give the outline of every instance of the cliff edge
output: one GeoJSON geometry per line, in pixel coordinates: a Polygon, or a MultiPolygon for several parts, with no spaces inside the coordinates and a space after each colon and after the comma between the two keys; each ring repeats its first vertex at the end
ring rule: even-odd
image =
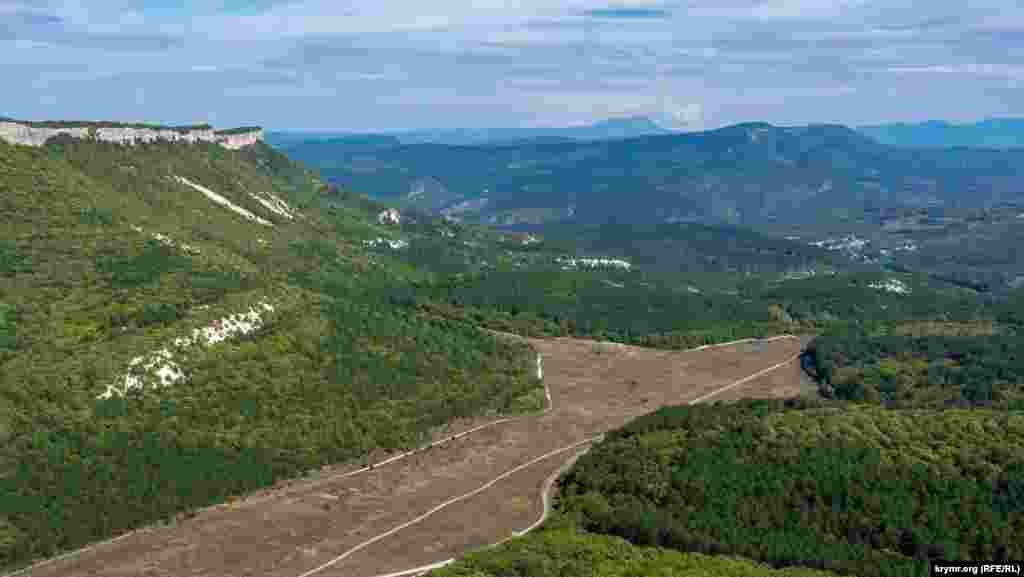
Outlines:
{"type": "Polygon", "coordinates": [[[91,139],[128,145],[157,141],[209,142],[218,144],[229,149],[239,149],[263,140],[263,130],[259,127],[246,127],[216,131],[210,125],[178,126],[180,127],[106,122],[54,121],[34,122],[0,119],[0,139],[12,144],[42,146],[51,138],[62,135],[83,139],[91,139]]]}

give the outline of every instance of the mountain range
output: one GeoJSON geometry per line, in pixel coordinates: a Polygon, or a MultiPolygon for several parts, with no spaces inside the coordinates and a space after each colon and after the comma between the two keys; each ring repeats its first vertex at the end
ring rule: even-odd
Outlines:
{"type": "MultiPolygon", "coordinates": [[[[1017,191],[1014,152],[905,150],[886,147],[842,126],[784,128],[754,123],[701,133],[600,141],[500,146],[397,144],[385,137],[350,138],[340,166],[391,198],[381,181],[407,187],[410,174],[435,174],[447,187],[478,191],[481,183],[502,194],[448,197],[436,182],[416,188],[405,203],[441,206],[447,217],[390,207],[346,187],[333,186],[243,128],[218,133],[251,135],[251,142],[234,148],[217,139],[104,139],[102,131],[67,132],[17,145],[0,140],[0,572],[46,558],[32,573],[70,575],[207,572],[298,574],[316,562],[307,546],[341,560],[313,530],[342,534],[335,522],[376,518],[410,527],[408,501],[458,503],[449,468],[460,460],[467,471],[493,456],[453,442],[409,455],[416,495],[397,502],[393,468],[376,467],[365,491],[323,490],[351,472],[483,419],[496,425],[549,407],[559,363],[575,389],[608,399],[614,419],[627,414],[608,392],[618,386],[651,410],[643,379],[670,384],[667,400],[687,393],[675,373],[653,371],[635,354],[667,354],[568,338],[539,351],[491,332],[592,339],[667,349],[731,342],[738,356],[683,356],[686,371],[739,378],[739,359],[768,363],[769,341],[737,343],[737,339],[790,333],[825,337],[802,357],[829,396],[873,404],[886,400],[990,404],[989,410],[936,412],[922,437],[920,411],[899,415],[861,405],[852,414],[833,402],[817,413],[770,414],[803,406],[754,404],[671,409],[609,433],[565,478],[546,530],[471,554],[447,575],[508,576],[549,566],[565,575],[614,575],[592,565],[625,567],[631,574],[825,576],[800,569],[769,573],[737,559],[690,553],[683,544],[768,562],[821,566],[821,559],[839,559],[846,574],[886,576],[935,556],[923,545],[938,542],[955,553],[1021,555],[1020,503],[993,500],[1018,489],[1024,462],[1020,446],[1021,387],[1024,293],[999,301],[911,274],[847,268],[843,257],[801,238],[771,238],[740,227],[679,223],[626,226],[659,207],[683,207],[700,216],[707,207],[757,207],[786,198],[792,211],[859,203],[847,187],[865,181],[974,202],[955,187],[976,178],[977,191],[1017,191]],[[516,233],[452,220],[478,213],[541,219],[574,194],[574,213],[603,225],[525,227],[516,233]],[[276,503],[253,498],[240,510],[239,497],[309,474],[317,475],[315,501],[303,500],[292,483],[276,503]],[[922,534],[916,520],[964,510],[993,524],[950,524],[922,534]],[[903,502],[907,516],[894,519],[876,506],[849,516],[839,504],[852,495],[864,503],[903,502]],[[906,461],[904,469],[878,466],[879,447],[906,461]],[[166,529],[196,535],[202,550],[156,532],[166,529]],[[680,511],[705,512],[699,531],[674,516],[680,511]],[[875,543],[859,538],[855,523],[878,528],[875,543]],[[953,477],[945,492],[915,482],[953,477]],[[64,553],[112,537],[85,557],[64,553]],[[671,487],[673,501],[657,499],[649,487],[671,487]],[[602,371],[591,387],[575,369],[602,371]],[[625,358],[636,374],[607,371],[625,358]],[[765,511],[774,519],[794,518],[765,530],[765,511]],[[741,485],[751,469],[771,473],[741,485]],[[910,334],[960,336],[920,341],[910,334]],[[651,518],[672,532],[651,532],[651,518]],[[521,549],[545,544],[544,556],[521,549]],[[687,562],[701,573],[676,571],[687,562]]],[[[546,426],[528,425],[523,443],[563,442],[546,426]]],[[[802,379],[796,362],[771,378],[802,379]]],[[[466,440],[498,447],[490,431],[466,440]]],[[[328,142],[319,150],[327,160],[338,150],[328,142]]],[[[452,537],[448,523],[429,540],[452,537]]],[[[716,391],[729,389],[764,373],[764,369],[716,391]]]]}
{"type": "Polygon", "coordinates": [[[775,126],[767,123],[746,123],[713,130],[595,141],[537,142],[480,146],[405,143],[393,136],[365,136],[298,143],[287,147],[288,155],[317,168],[330,182],[382,198],[399,199],[408,204],[440,212],[450,217],[502,224],[535,224],[554,221],[588,223],[621,222],[644,223],[693,221],[753,224],[853,218],[892,207],[981,206],[1024,199],[1024,175],[1020,170],[1024,150],[912,148],[889,146],[842,125],[775,126]]]}
{"type": "Polygon", "coordinates": [[[342,140],[369,138],[381,138],[400,144],[495,145],[529,142],[562,142],[621,139],[647,135],[668,134],[673,132],[658,125],[648,118],[641,116],[606,119],[592,124],[566,127],[536,128],[445,128],[366,134],[335,132],[276,131],[268,133],[267,138],[272,146],[283,147],[307,141],[342,140]]]}
{"type": "MultiPolygon", "coordinates": [[[[531,142],[561,142],[607,140],[680,133],[661,126],[645,116],[632,116],[606,119],[589,125],[541,128],[443,128],[361,134],[339,131],[305,131],[283,130],[269,132],[266,139],[271,145],[281,148],[305,142],[343,139],[380,138],[400,144],[497,145],[531,142]]],[[[1015,148],[1024,146],[1024,118],[989,118],[977,122],[958,124],[942,120],[931,120],[915,123],[900,122],[858,126],[855,130],[883,144],[906,147],[936,147],[1015,148]]]]}
{"type": "Polygon", "coordinates": [[[1024,147],[1024,118],[994,118],[966,124],[953,124],[945,121],[935,120],[918,123],[893,123],[859,127],[858,131],[883,143],[896,146],[919,147],[956,147],[1009,148],[1024,147]]]}

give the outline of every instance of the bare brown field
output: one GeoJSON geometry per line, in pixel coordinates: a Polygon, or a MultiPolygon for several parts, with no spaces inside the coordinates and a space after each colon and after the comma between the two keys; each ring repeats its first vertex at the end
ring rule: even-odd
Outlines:
{"type": "Polygon", "coordinates": [[[748,398],[768,398],[817,397],[817,386],[801,368],[798,359],[790,362],[784,366],[758,377],[740,386],[709,398],[704,402],[728,402],[748,398]]]}
{"type": "MultiPolygon", "coordinates": [[[[35,577],[124,576],[140,577],[227,576],[307,577],[312,575],[368,577],[441,561],[481,545],[496,542],[531,524],[541,514],[541,484],[576,452],[565,449],[664,405],[691,402],[793,357],[800,349],[800,340],[787,339],[690,351],[662,351],[565,338],[529,341],[542,354],[544,377],[552,399],[552,409],[544,414],[508,420],[422,452],[353,475],[354,465],[328,467],[310,477],[281,484],[229,505],[201,510],[195,517],[170,525],[151,527],[115,541],[98,544],[67,557],[35,566],[19,574],[35,577]],[[432,511],[430,515],[400,530],[395,529],[432,511]]],[[[786,379],[769,373],[706,400],[712,401],[750,390],[783,390],[786,379]]],[[[478,419],[454,424],[453,430],[466,430],[487,421],[478,419]]]]}

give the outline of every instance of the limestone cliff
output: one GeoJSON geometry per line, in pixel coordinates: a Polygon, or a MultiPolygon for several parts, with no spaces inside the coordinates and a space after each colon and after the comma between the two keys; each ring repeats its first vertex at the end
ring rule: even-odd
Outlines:
{"type": "Polygon", "coordinates": [[[71,122],[67,123],[51,122],[24,122],[4,119],[0,123],[0,139],[9,143],[33,146],[43,146],[48,139],[60,135],[67,135],[74,138],[91,139],[122,144],[132,144],[158,141],[213,142],[230,149],[237,149],[254,144],[263,139],[263,129],[256,127],[216,131],[211,127],[203,125],[192,127],[168,127],[103,123],[71,122]]]}

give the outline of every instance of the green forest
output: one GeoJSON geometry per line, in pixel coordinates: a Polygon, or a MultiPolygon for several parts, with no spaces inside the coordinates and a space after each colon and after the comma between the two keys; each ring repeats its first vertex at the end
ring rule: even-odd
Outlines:
{"type": "Polygon", "coordinates": [[[645,236],[648,245],[628,254],[623,230],[576,244],[556,234],[525,245],[509,233],[405,209],[401,225],[379,225],[376,215],[387,206],[351,190],[326,185],[318,175],[261,143],[235,152],[212,144],[153,143],[130,146],[55,137],[41,149],[0,144],[0,422],[0,568],[12,568],[148,524],[167,520],[332,463],[361,461],[370,451],[412,448],[453,418],[538,411],[544,405],[541,384],[532,375],[534,351],[482,329],[536,336],[576,336],[675,349],[781,332],[819,336],[804,361],[836,404],[762,404],[667,410],[642,418],[608,437],[564,479],[557,521],[546,531],[473,556],[447,570],[459,575],[570,575],[592,565],[600,575],[678,574],[821,575],[814,568],[848,574],[900,575],[939,553],[974,558],[1019,552],[1020,442],[995,443],[1019,435],[1021,292],[994,300],[917,275],[828,269],[804,279],[786,275],[794,266],[835,264],[814,251],[727,227],[678,227],[667,246],[645,236]],[[173,343],[255,309],[260,319],[249,331],[210,345],[173,343]],[[590,255],[640,259],[633,269],[564,269],[561,258],[590,255]],[[954,527],[945,512],[958,497],[994,529],[985,534],[954,527]],[[164,384],[155,369],[129,366],[166,348],[182,381],[164,384]],[[271,223],[263,225],[212,201],[176,177],[196,182],[271,223]],[[300,216],[291,219],[267,210],[251,192],[272,191],[300,216]],[[880,490],[902,505],[891,511],[849,512],[877,501],[880,490]],[[131,377],[143,388],[102,400],[98,395],[131,377]],[[879,289],[877,283],[896,278],[909,289],[900,294],[879,289]],[[366,244],[376,238],[409,241],[405,250],[366,244]],[[690,247],[667,267],[651,263],[683,245],[690,247]],[[700,484],[704,475],[743,477],[743,482],[700,484]],[[954,427],[938,431],[909,425],[917,418],[954,427]],[[846,409],[839,399],[887,405],[846,409]],[[887,432],[879,438],[855,436],[859,428],[887,432]],[[578,561],[560,561],[562,549],[580,552],[578,561]],[[731,514],[746,520],[738,526],[715,521],[731,514]],[[935,511],[920,495],[935,490],[935,511]],[[926,521],[918,531],[908,525],[908,517],[926,521]],[[790,501],[768,500],[782,489],[790,501]],[[754,514],[772,510],[769,524],[754,514]]]}
{"type": "Polygon", "coordinates": [[[558,517],[547,523],[542,531],[523,539],[517,539],[495,549],[470,553],[453,565],[430,573],[434,577],[575,577],[585,575],[595,577],[636,577],[659,576],[684,577],[835,577],[836,573],[806,568],[774,568],[767,564],[732,556],[685,553],[670,549],[634,545],[619,537],[586,532],[558,517]]]}
{"type": "Polygon", "coordinates": [[[926,576],[931,559],[1002,560],[1021,558],[1024,528],[1024,416],[1019,411],[894,409],[831,402],[793,401],[744,401],[731,405],[665,407],[608,434],[559,481],[558,514],[542,531],[491,550],[480,551],[433,575],[515,576],[532,577],[578,574],[611,575],[695,575],[774,574],[722,558],[737,556],[794,572],[816,569],[862,576],[926,576]],[[610,565],[621,560],[629,570],[615,569],[610,565]],[[616,537],[636,546],[625,547],[616,537]],[[670,557],[669,551],[688,553],[670,557]]]}
{"type": "Polygon", "coordinates": [[[460,416],[539,410],[544,399],[531,371],[533,352],[471,326],[390,303],[386,289],[426,278],[425,273],[396,261],[372,262],[359,241],[380,233],[370,212],[354,203],[320,206],[324,187],[317,177],[264,145],[233,152],[214,145],[156,143],[131,147],[55,138],[43,149],[0,145],[0,335],[0,567],[13,567],[254,490],[330,463],[359,459],[373,449],[407,449],[422,442],[432,429],[460,416]],[[216,344],[173,351],[187,381],[162,388],[152,374],[139,375],[148,385],[123,397],[96,399],[110,383],[123,379],[133,358],[146,355],[227,316],[244,313],[260,303],[273,303],[256,331],[216,344]],[[268,228],[214,205],[196,191],[171,180],[178,175],[203,184],[258,215],[261,207],[242,191],[274,190],[307,217],[296,223],[279,218],[268,228]]]}
{"type": "Polygon", "coordinates": [[[851,331],[817,337],[808,352],[811,369],[827,396],[854,401],[879,402],[895,406],[920,406],[995,405],[1013,409],[1024,408],[1021,386],[1024,382],[1024,334],[954,335],[928,335],[872,334],[866,331],[851,331]]]}

